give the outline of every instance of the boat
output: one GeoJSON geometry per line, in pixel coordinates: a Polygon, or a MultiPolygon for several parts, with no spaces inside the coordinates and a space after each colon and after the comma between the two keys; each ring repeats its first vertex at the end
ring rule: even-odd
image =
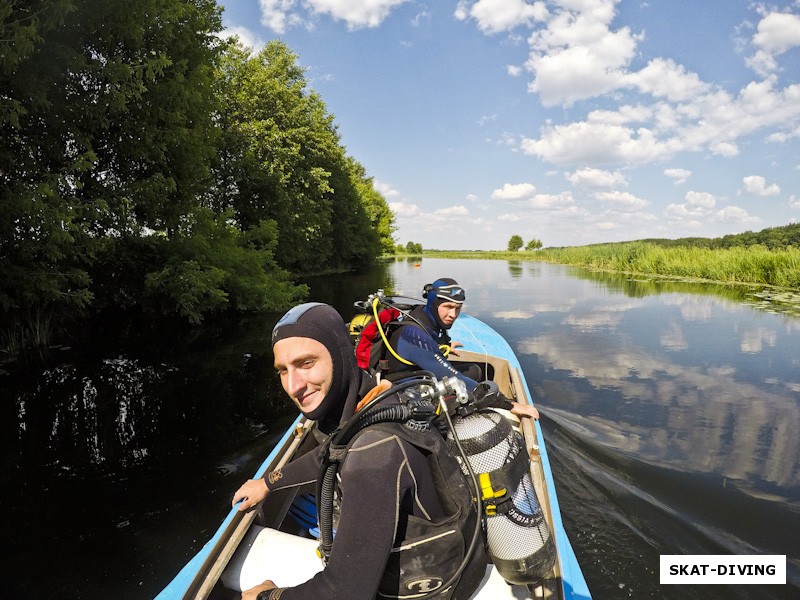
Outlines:
{"type": "MultiPolygon", "coordinates": [[[[272,492],[257,510],[242,512],[232,509],[213,536],[158,595],[156,600],[228,600],[239,597],[236,591],[260,584],[266,577],[262,565],[269,564],[285,576],[284,582],[273,579],[279,586],[296,585],[306,580],[322,568],[316,553],[316,515],[313,498],[296,489],[272,492]]],[[[591,600],[591,595],[563,525],[554,483],[540,424],[528,418],[519,419],[505,411],[499,411],[522,434],[530,462],[530,476],[555,544],[556,560],[547,575],[536,584],[510,585],[501,577],[493,564],[489,564],[480,587],[470,600],[533,600],[541,598],[553,600],[591,600]]],[[[462,343],[457,356],[450,356],[451,362],[477,363],[505,396],[522,403],[534,403],[516,356],[504,338],[479,319],[463,313],[454,324],[450,332],[451,338],[462,343]]],[[[254,475],[258,478],[314,448],[318,442],[312,432],[315,424],[301,415],[288,429],[254,475]]]]}

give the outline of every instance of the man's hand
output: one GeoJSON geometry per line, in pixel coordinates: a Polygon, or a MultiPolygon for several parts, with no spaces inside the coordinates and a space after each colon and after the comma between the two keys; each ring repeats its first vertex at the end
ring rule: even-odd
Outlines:
{"type": "Polygon", "coordinates": [[[255,506],[265,499],[269,491],[265,480],[263,479],[249,480],[242,485],[235,493],[232,499],[232,506],[235,506],[238,501],[243,500],[237,509],[240,511],[245,511],[255,506]]]}
{"type": "Polygon", "coordinates": [[[456,341],[451,341],[450,345],[450,349],[448,355],[456,356],[460,356],[460,355],[456,350],[456,348],[461,347],[464,345],[460,342],[456,341]]]}
{"type": "Polygon", "coordinates": [[[266,580],[261,584],[242,592],[241,600],[256,600],[259,593],[278,588],[271,580],[266,580]]]}
{"type": "Polygon", "coordinates": [[[539,412],[533,405],[529,404],[523,404],[518,402],[512,401],[513,406],[510,411],[513,414],[519,417],[530,417],[537,420],[539,419],[539,412]]]}

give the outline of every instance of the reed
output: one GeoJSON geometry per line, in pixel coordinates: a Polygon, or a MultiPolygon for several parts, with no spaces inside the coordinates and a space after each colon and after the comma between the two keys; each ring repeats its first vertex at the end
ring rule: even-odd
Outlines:
{"type": "Polygon", "coordinates": [[[722,249],[714,249],[684,246],[680,247],[666,247],[644,242],[593,245],[578,247],[545,249],[535,252],[536,260],[606,269],[623,272],[685,278],[695,278],[730,283],[751,283],[790,288],[800,288],[800,250],[794,247],[779,249],[770,249],[760,245],[722,249]]]}
{"type": "Polygon", "coordinates": [[[558,248],[549,248],[533,251],[516,252],[444,251],[424,251],[426,256],[449,258],[464,258],[544,261],[634,274],[651,275],[672,278],[699,279],[725,283],[748,283],[796,289],[800,288],[800,249],[792,246],[778,249],[770,249],[762,245],[739,246],[713,249],[694,246],[666,246],[647,242],[637,241],[558,248]]]}

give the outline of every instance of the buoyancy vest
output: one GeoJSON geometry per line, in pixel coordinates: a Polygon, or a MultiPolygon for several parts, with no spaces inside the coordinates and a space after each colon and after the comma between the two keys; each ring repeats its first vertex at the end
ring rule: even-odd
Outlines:
{"type": "MultiPolygon", "coordinates": [[[[427,459],[444,515],[440,520],[431,521],[408,514],[399,515],[400,522],[393,547],[378,589],[377,599],[408,600],[433,592],[432,598],[439,600],[466,600],[475,592],[484,576],[488,559],[482,537],[475,546],[467,564],[457,582],[448,588],[437,591],[460,567],[469,549],[476,525],[476,510],[473,500],[474,493],[457,460],[451,453],[441,433],[434,427],[423,431],[412,429],[401,423],[378,423],[367,426],[371,430],[379,430],[401,438],[421,450],[427,459]]],[[[345,453],[359,436],[355,436],[345,449],[345,453]]]]}
{"type": "Polygon", "coordinates": [[[417,365],[404,362],[395,356],[401,332],[404,327],[417,327],[431,337],[438,346],[449,346],[451,340],[446,331],[440,329],[433,323],[425,309],[425,305],[415,305],[410,312],[404,314],[392,307],[384,309],[378,313],[384,335],[395,352],[389,351],[383,338],[377,330],[378,324],[373,320],[364,327],[357,343],[356,354],[359,366],[371,373],[381,373],[384,377],[388,374],[401,373],[420,369],[417,365]]]}
{"type": "Polygon", "coordinates": [[[388,339],[400,324],[399,318],[403,315],[400,311],[393,307],[387,307],[378,312],[378,322],[371,316],[361,330],[357,340],[355,352],[358,366],[363,369],[374,372],[382,356],[386,353],[385,344],[378,329],[379,325],[388,339]]]}

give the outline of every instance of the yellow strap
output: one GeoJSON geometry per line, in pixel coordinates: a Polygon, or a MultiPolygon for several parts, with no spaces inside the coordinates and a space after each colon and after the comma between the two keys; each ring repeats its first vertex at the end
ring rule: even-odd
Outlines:
{"type": "Polygon", "coordinates": [[[376,322],[379,333],[390,353],[402,363],[408,365],[413,365],[413,363],[399,356],[394,350],[391,346],[385,334],[381,325],[377,310],[379,300],[377,297],[373,300],[372,309],[373,307],[374,318],[376,322]]]}
{"type": "MultiPolygon", "coordinates": [[[[478,477],[480,486],[482,491],[482,499],[485,501],[494,499],[498,497],[503,497],[506,493],[506,489],[502,488],[495,491],[492,487],[489,473],[481,473],[478,477]]],[[[494,516],[496,513],[496,504],[489,502],[485,502],[485,513],[489,516],[494,516]]]]}

